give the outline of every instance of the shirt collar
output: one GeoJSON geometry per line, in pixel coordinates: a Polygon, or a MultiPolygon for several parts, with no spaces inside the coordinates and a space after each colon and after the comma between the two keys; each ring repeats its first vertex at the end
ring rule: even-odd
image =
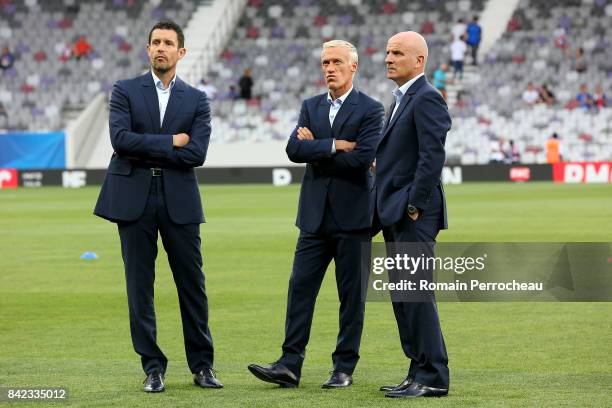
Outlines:
{"type": "Polygon", "coordinates": [[[408,90],[420,77],[424,76],[424,73],[421,73],[410,80],[400,87],[393,90],[392,93],[395,97],[398,102],[396,103],[399,103],[399,101],[408,90]]]}
{"type": "Polygon", "coordinates": [[[334,104],[339,103],[337,104],[342,105],[348,96],[352,91],[353,90],[353,86],[351,86],[351,88],[344,94],[335,100],[332,100],[332,98],[330,93],[328,90],[327,96],[327,100],[330,104],[334,104]]]}
{"type": "Polygon", "coordinates": [[[158,78],[152,70],[151,69],[151,74],[155,85],[157,89],[164,90],[171,90],[173,87],[175,83],[176,79],[176,74],[170,82],[168,88],[164,88],[163,86],[163,82],[158,78]]]}

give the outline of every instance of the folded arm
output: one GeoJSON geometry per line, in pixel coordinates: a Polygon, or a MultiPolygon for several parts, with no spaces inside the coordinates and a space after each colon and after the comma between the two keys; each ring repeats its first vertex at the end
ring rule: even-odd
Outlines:
{"type": "Polygon", "coordinates": [[[291,134],[286,147],[286,152],[288,157],[292,162],[299,163],[313,163],[321,159],[332,157],[332,146],[333,138],[318,139],[314,138],[310,139],[306,138],[301,139],[298,137],[301,132],[301,128],[311,129],[309,114],[306,106],[306,102],[303,102],[298,120],[298,124],[291,134]]]}

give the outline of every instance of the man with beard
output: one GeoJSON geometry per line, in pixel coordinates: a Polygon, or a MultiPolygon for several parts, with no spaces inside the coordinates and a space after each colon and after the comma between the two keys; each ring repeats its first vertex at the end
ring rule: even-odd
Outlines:
{"type": "Polygon", "coordinates": [[[158,232],[161,236],[178,292],[187,360],[196,385],[205,388],[222,388],[213,370],[213,344],[208,325],[208,308],[202,269],[199,226],[204,220],[197,180],[194,168],[202,165],[205,159],[211,132],[209,103],[205,94],[187,84],[176,76],[176,64],[185,54],[184,35],[180,27],[172,21],[161,21],[154,26],[149,34],[147,49],[152,71],[132,79],[118,81],[114,86],[110,102],[110,139],[114,150],[94,213],[117,224],[125,270],[132,342],[135,350],[141,357],[142,366],[147,376],[144,383],[144,392],[164,392],[164,377],[167,365],[167,359],[157,343],[155,313],[153,299],[158,232]]]}

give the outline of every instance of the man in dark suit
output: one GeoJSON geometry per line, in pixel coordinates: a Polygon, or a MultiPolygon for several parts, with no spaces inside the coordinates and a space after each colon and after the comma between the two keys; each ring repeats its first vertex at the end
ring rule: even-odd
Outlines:
{"type": "Polygon", "coordinates": [[[316,297],[326,270],[333,258],[336,266],[336,280],[340,304],[339,314],[340,326],[336,348],[332,355],[333,372],[322,388],[339,388],[351,385],[353,372],[359,358],[359,346],[363,326],[365,305],[362,295],[365,284],[362,279],[360,257],[363,244],[369,245],[371,220],[370,208],[372,183],[370,169],[382,127],[384,111],[382,105],[353,87],[353,78],[358,66],[358,56],[354,46],[344,41],[335,40],[324,44],[321,56],[321,66],[329,91],[303,102],[297,126],[289,138],[286,150],[289,158],[294,162],[307,164],[302,183],[296,225],[300,230],[288,292],[285,333],[281,359],[267,367],[251,364],[248,369],[259,379],[286,387],[298,386],[311,327],[316,297]]]}
{"type": "Polygon", "coordinates": [[[117,224],[125,269],[132,342],[135,350],[141,357],[142,365],[147,376],[144,387],[145,392],[160,392],[165,390],[164,381],[167,359],[156,342],[156,323],[153,299],[158,231],[161,236],[178,292],[187,359],[196,384],[205,388],[222,388],[213,371],[213,344],[208,325],[208,309],[202,270],[199,226],[204,220],[199,191],[194,168],[202,165],[205,159],[211,131],[209,103],[205,94],[190,86],[176,76],[176,64],[185,54],[183,31],[175,22],[163,21],[155,25],[149,34],[148,54],[151,62],[151,71],[133,79],[118,81],[114,86],[110,102],[110,138],[114,150],[94,213],[117,224]]]}
{"type": "MultiPolygon", "coordinates": [[[[445,157],[444,146],[446,135],[451,126],[451,120],[443,97],[427,80],[424,74],[428,53],[427,45],[424,38],[416,32],[401,32],[389,39],[386,52],[387,77],[395,82],[398,87],[392,92],[396,100],[391,107],[376,154],[376,206],[374,224],[381,227],[389,249],[391,243],[417,243],[427,256],[433,256],[433,248],[438,231],[447,228],[445,199],[440,179],[445,157]]],[[[396,386],[383,386],[387,397],[447,396],[449,383],[448,358],[440,326],[435,300],[432,293],[427,299],[400,299],[392,296],[393,308],[399,330],[400,339],[404,353],[411,361],[407,378],[396,386]]],[[[428,277],[432,271],[420,271],[428,277]]]]}

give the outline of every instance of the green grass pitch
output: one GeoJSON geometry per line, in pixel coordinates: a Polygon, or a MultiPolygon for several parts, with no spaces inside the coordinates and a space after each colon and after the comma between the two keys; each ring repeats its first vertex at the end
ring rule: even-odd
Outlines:
{"type": "MultiPolygon", "coordinates": [[[[122,265],[116,226],[91,215],[98,189],[94,187],[74,190],[57,188],[25,189],[0,191],[0,387],[68,386],[70,401],[60,406],[176,407],[371,407],[375,406],[450,407],[611,407],[612,399],[612,303],[439,303],[439,309],[450,360],[451,388],[449,397],[434,400],[402,401],[384,399],[377,387],[399,381],[406,375],[408,363],[402,353],[390,304],[368,303],[360,360],[350,389],[322,390],[319,385],[328,377],[337,329],[337,298],[331,266],[319,296],[300,388],[283,390],[257,380],[245,369],[249,363],[268,363],[280,356],[288,280],[298,231],[294,226],[299,186],[201,186],[208,223],[202,226],[204,265],[210,305],[210,324],[216,347],[216,367],[226,387],[222,390],[203,390],[194,386],[185,359],[176,292],[163,250],[159,254],[155,295],[159,342],[169,359],[166,392],[158,395],[143,394],[141,364],[131,345],[122,265]],[[84,251],[95,251],[100,257],[95,262],[78,259],[84,251]]],[[[450,229],[439,234],[439,241],[612,241],[612,185],[583,185],[484,183],[447,186],[450,229]]],[[[20,407],[54,405],[47,403],[19,403],[20,407]]]]}

